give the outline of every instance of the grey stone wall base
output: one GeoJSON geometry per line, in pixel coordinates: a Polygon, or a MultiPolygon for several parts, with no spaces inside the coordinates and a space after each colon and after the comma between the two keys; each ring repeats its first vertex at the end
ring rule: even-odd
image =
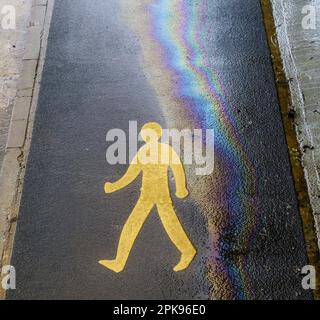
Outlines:
{"type": "Polygon", "coordinates": [[[295,120],[297,136],[301,148],[302,158],[302,163],[307,183],[310,200],[313,211],[319,246],[320,246],[320,18],[320,0],[314,0],[306,1],[304,0],[271,0],[273,8],[273,12],[277,30],[277,35],[286,74],[290,87],[293,105],[292,109],[295,115],[295,120]],[[302,24],[303,18],[307,15],[302,9],[307,5],[311,5],[316,9],[316,29],[305,29],[302,24]]]}

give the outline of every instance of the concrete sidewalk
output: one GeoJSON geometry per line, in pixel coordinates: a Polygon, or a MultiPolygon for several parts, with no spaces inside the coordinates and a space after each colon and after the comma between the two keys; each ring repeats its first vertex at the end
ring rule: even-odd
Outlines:
{"type": "Polygon", "coordinates": [[[11,116],[13,107],[17,99],[17,84],[22,71],[23,61],[23,57],[25,52],[26,36],[27,31],[30,27],[30,19],[32,0],[20,1],[22,0],[13,0],[9,1],[5,0],[0,0],[0,10],[1,14],[0,19],[6,19],[6,14],[8,13],[8,9],[13,8],[16,14],[15,19],[15,29],[14,26],[0,25],[0,168],[1,168],[5,152],[11,116]],[[6,27],[14,27],[12,29],[6,27]]]}

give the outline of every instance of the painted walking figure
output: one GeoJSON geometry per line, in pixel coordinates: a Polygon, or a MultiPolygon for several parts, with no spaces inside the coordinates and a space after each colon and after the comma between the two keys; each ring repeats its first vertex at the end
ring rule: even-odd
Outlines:
{"type": "Polygon", "coordinates": [[[179,157],[174,150],[169,144],[162,143],[158,142],[162,135],[162,129],[160,125],[156,123],[147,123],[143,127],[140,133],[146,144],[140,148],[123,177],[114,183],[107,182],[104,188],[106,193],[111,193],[119,190],[125,187],[135,180],[141,172],[143,173],[141,192],[139,199],[132,212],[128,218],[122,230],[118,246],[116,258],[113,260],[103,260],[99,261],[100,264],[116,272],[121,272],[124,268],[129,255],[135,240],[141,229],[152,208],[156,206],[162,223],[170,239],[181,253],[181,258],[178,264],[174,267],[174,271],[180,271],[186,269],[190,264],[196,254],[196,250],[186,234],[175,212],[170,193],[168,178],[168,170],[171,169],[176,183],[176,196],[181,199],[188,197],[188,191],[186,187],[186,178],[184,168],[179,157]]]}

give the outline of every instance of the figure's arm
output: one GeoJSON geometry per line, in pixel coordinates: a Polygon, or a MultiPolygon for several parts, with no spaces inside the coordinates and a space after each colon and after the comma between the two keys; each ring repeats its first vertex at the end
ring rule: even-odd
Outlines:
{"type": "Polygon", "coordinates": [[[139,174],[141,170],[140,164],[138,162],[136,157],[130,164],[129,167],[123,177],[121,178],[117,181],[113,183],[109,182],[105,183],[104,189],[106,193],[111,193],[119,190],[125,187],[135,180],[139,174]]]}
{"type": "Polygon", "coordinates": [[[176,196],[179,198],[183,198],[187,197],[189,193],[187,189],[186,182],[186,177],[183,165],[179,157],[172,147],[171,149],[171,153],[172,157],[171,158],[171,162],[170,166],[172,170],[174,178],[176,185],[176,196]]]}

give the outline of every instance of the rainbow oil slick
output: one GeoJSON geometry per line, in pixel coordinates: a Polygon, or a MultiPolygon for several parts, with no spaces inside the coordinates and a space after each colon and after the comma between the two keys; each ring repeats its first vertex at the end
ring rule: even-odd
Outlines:
{"type": "Polygon", "coordinates": [[[192,190],[193,182],[203,186],[203,193],[191,192],[192,199],[199,205],[208,222],[208,243],[211,251],[208,260],[208,278],[212,285],[212,298],[243,299],[250,298],[250,283],[249,278],[250,270],[246,270],[245,252],[249,250],[252,232],[256,224],[255,183],[256,176],[249,158],[246,154],[243,142],[237,133],[237,117],[229,111],[230,100],[229,94],[223,84],[223,74],[213,67],[206,51],[206,42],[210,40],[208,34],[200,31],[201,18],[209,8],[211,1],[179,0],[144,0],[139,5],[126,3],[130,10],[136,10],[141,17],[141,21],[129,21],[136,33],[141,38],[142,62],[145,74],[159,99],[160,107],[165,109],[169,125],[179,127],[183,122],[196,128],[214,129],[215,169],[212,176],[196,182],[191,176],[188,183],[192,190]],[[215,287],[225,287],[224,293],[215,292],[215,287]],[[211,205],[203,205],[204,202],[211,205]]]}

